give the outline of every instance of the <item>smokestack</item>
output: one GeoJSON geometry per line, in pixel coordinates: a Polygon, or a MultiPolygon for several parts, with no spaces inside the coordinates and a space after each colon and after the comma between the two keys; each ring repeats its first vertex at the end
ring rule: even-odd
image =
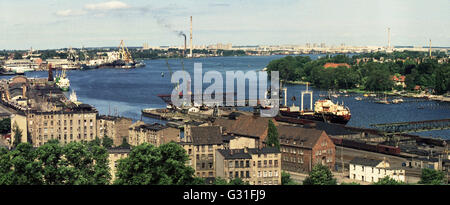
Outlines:
{"type": "Polygon", "coordinates": [[[48,81],[51,82],[53,81],[53,76],[52,65],[50,64],[48,64],[48,81]]]}
{"type": "Polygon", "coordinates": [[[193,39],[192,34],[193,36],[192,25],[192,16],[190,16],[190,55],[191,59],[193,56],[192,49],[193,51],[192,37],[193,39]]]}
{"type": "Polygon", "coordinates": [[[431,59],[431,39],[429,39],[429,56],[431,59]]]}
{"type": "Polygon", "coordinates": [[[388,28],[388,49],[392,48],[391,47],[390,38],[390,28],[388,28]]]}

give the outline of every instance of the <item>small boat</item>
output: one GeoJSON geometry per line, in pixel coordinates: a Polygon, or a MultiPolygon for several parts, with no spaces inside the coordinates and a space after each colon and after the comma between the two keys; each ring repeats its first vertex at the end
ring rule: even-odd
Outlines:
{"type": "Polygon", "coordinates": [[[370,96],[367,94],[362,95],[365,97],[366,97],[370,96]]]}
{"type": "Polygon", "coordinates": [[[355,97],[355,100],[359,101],[362,100],[362,97],[355,97]]]}
{"type": "Polygon", "coordinates": [[[161,72],[161,77],[164,77],[164,72],[161,72]]]}
{"type": "Polygon", "coordinates": [[[377,100],[376,103],[383,104],[390,104],[385,95],[385,98],[381,100],[377,100]]]}
{"type": "Polygon", "coordinates": [[[392,102],[393,104],[397,104],[405,102],[402,100],[404,99],[398,98],[397,99],[393,99],[392,102]]]}

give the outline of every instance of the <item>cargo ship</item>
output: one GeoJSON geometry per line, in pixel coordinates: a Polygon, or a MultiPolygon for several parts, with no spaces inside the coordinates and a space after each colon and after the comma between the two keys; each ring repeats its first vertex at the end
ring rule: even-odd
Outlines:
{"type": "Polygon", "coordinates": [[[303,119],[318,121],[322,121],[332,123],[343,124],[347,124],[351,117],[350,109],[342,104],[337,103],[333,103],[329,98],[321,100],[316,101],[314,104],[314,110],[312,109],[313,97],[312,91],[308,91],[308,87],[307,90],[302,93],[301,104],[301,108],[294,105],[290,107],[285,106],[281,107],[279,112],[281,116],[292,117],[292,118],[303,119]],[[311,99],[311,109],[307,110],[303,110],[303,98],[304,94],[309,94],[311,99]]]}

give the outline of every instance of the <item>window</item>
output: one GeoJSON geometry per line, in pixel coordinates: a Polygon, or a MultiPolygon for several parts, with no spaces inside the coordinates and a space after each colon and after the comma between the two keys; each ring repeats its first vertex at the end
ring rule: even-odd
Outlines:
{"type": "Polygon", "coordinates": [[[213,146],[212,145],[208,145],[208,151],[211,152],[212,152],[213,148],[213,146]]]}
{"type": "Polygon", "coordinates": [[[228,164],[229,168],[232,168],[233,166],[233,162],[231,161],[230,160],[228,164]]]}
{"type": "Polygon", "coordinates": [[[243,168],[244,166],[244,161],[240,161],[240,167],[243,168]]]}
{"type": "Polygon", "coordinates": [[[261,161],[258,161],[258,168],[261,168],[261,161]]]}
{"type": "Polygon", "coordinates": [[[267,167],[267,160],[264,160],[264,167],[267,167]]]}
{"type": "Polygon", "coordinates": [[[278,160],[274,160],[274,167],[278,167],[278,160]]]}
{"type": "Polygon", "coordinates": [[[246,162],[246,166],[247,168],[250,167],[250,161],[247,160],[246,162]]]}
{"type": "Polygon", "coordinates": [[[235,178],[239,178],[239,172],[237,170],[235,173],[235,178]]]}
{"type": "Polygon", "coordinates": [[[235,168],[239,168],[239,162],[237,161],[235,161],[235,168]]]}

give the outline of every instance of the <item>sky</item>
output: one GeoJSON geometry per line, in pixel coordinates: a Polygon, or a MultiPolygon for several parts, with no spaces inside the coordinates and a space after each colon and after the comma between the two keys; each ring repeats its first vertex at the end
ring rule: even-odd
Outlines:
{"type": "Polygon", "coordinates": [[[141,46],[147,42],[150,46],[173,45],[182,45],[184,41],[179,32],[185,33],[189,36],[189,17],[193,16],[193,45],[207,45],[219,43],[231,43],[235,45],[283,45],[288,44],[303,45],[307,43],[324,43],[328,46],[341,44],[357,46],[387,46],[387,28],[391,28],[391,41],[393,46],[426,46],[430,38],[435,46],[450,46],[450,1],[446,0],[311,0],[215,0],[190,0],[111,0],[0,0],[0,49],[54,49],[52,48],[118,46],[122,39],[127,46],[141,46]]]}

